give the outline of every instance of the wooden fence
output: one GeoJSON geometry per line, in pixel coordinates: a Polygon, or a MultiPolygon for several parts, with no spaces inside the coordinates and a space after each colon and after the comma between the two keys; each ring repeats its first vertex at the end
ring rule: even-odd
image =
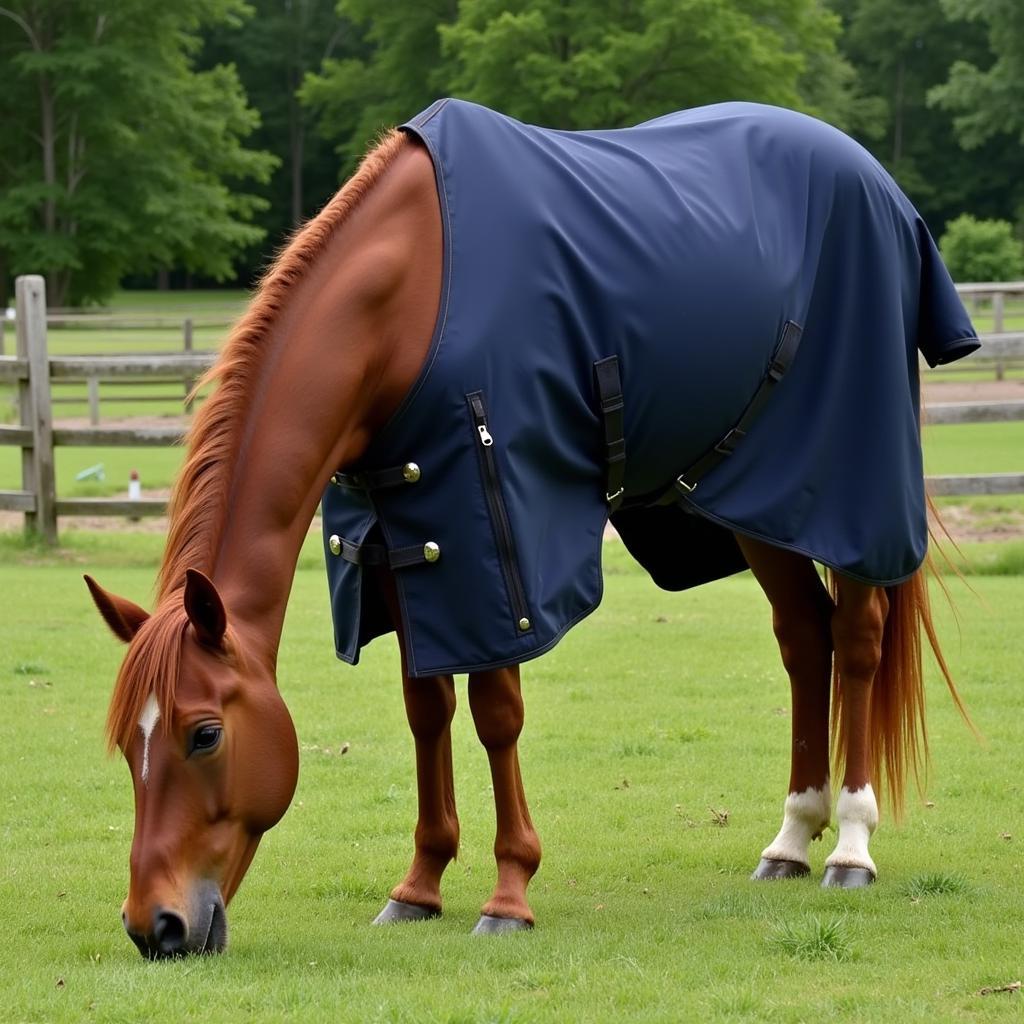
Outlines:
{"type": "MultiPolygon", "coordinates": [[[[197,333],[225,330],[235,321],[239,310],[231,305],[205,309],[203,313],[184,316],[143,310],[121,310],[47,309],[46,318],[48,329],[62,332],[62,346],[88,346],[91,339],[101,334],[104,348],[125,346],[150,347],[153,343],[152,331],[160,332],[160,342],[166,341],[169,351],[194,352],[197,333]]],[[[51,395],[51,405],[87,405],[91,425],[99,425],[101,416],[101,379],[104,383],[102,404],[124,404],[161,403],[164,407],[190,395],[194,381],[191,377],[149,375],[142,378],[120,376],[109,380],[93,375],[82,381],[64,381],[73,385],[69,394],[56,390],[51,395]]],[[[7,335],[14,332],[15,310],[0,311],[0,333],[0,358],[7,353],[7,335]]],[[[191,404],[185,410],[191,412],[191,404]]]]}
{"type": "MultiPolygon", "coordinates": [[[[167,505],[163,500],[93,498],[61,499],[56,494],[54,456],[55,446],[169,447],[182,441],[178,427],[118,428],[95,427],[68,429],[53,426],[51,382],[65,380],[111,380],[166,378],[193,380],[212,364],[214,353],[173,353],[145,356],[48,357],[45,290],[43,277],[27,276],[16,279],[16,356],[0,356],[0,380],[17,382],[20,424],[0,427],[0,445],[18,446],[22,452],[22,489],[0,492],[0,510],[24,512],[26,528],[49,543],[56,543],[59,516],[101,515],[138,517],[164,514],[167,505]]],[[[1008,402],[930,404],[925,413],[928,424],[945,424],[1024,420],[1024,401],[1008,402]]],[[[1024,465],[1021,473],[929,477],[929,490],[936,495],[1024,494],[1024,465]]],[[[990,358],[1024,360],[1024,331],[984,336],[982,352],[990,358]]]]}

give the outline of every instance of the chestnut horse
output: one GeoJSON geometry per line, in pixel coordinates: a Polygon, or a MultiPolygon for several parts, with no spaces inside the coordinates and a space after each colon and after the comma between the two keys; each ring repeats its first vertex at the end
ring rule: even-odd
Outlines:
{"type": "MultiPolygon", "coordinates": [[[[284,814],[295,788],[299,760],[293,724],[275,683],[277,651],[297,557],[326,483],[337,468],[354,466],[414,383],[428,353],[442,292],[442,223],[431,157],[417,141],[391,131],[320,214],[300,230],[269,272],[210,375],[220,384],[195,416],[184,466],[171,496],[169,532],[152,613],[86,579],[98,610],[127,650],[113,693],[107,724],[109,740],[127,759],[134,785],[135,822],[123,924],[139,950],[149,958],[221,950],[227,942],[226,912],[262,837],[284,814]]],[[[755,878],[787,878],[808,874],[808,846],[830,823],[829,744],[832,673],[836,675],[834,718],[842,786],[837,804],[838,842],[827,862],[826,885],[864,886],[877,875],[867,844],[879,818],[873,787],[886,777],[894,806],[925,750],[919,628],[936,647],[922,574],[887,589],[833,573],[829,591],[809,558],[739,535],[739,547],[771,604],[774,628],[792,691],[792,764],[782,829],[764,851],[755,878]]],[[[476,930],[498,932],[533,926],[526,890],[542,856],[521,780],[516,746],[524,720],[518,668],[470,672],[467,695],[475,727],[489,758],[495,801],[497,882],[476,930]]],[[[451,675],[411,678],[403,649],[403,694],[415,746],[419,806],[412,863],[377,920],[384,923],[439,915],[442,873],[458,851],[459,829],[453,790],[450,727],[457,697],[451,675]]],[[[390,570],[378,569],[378,582],[396,626],[402,615],[390,570]]]]}

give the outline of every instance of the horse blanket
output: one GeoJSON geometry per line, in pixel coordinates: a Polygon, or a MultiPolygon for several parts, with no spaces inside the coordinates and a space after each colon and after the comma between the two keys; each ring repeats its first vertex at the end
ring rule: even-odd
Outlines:
{"type": "Polygon", "coordinates": [[[521,662],[545,652],[601,601],[601,541],[609,513],[628,547],[663,588],[683,589],[745,568],[731,531],[754,536],[872,584],[894,584],[914,574],[925,554],[927,537],[919,424],[918,348],[931,364],[953,361],[978,347],[976,336],[924,222],[884,169],[850,137],[806,115],[756,104],[730,103],[682,111],[624,130],[569,132],[532,127],[470,102],[441,100],[402,127],[426,146],[434,165],[444,231],[443,294],[429,355],[414,387],[358,465],[336,474],[323,497],[323,520],[337,655],[354,664],[364,643],[392,629],[373,566],[390,565],[396,577],[410,675],[471,671],[521,662]]]}

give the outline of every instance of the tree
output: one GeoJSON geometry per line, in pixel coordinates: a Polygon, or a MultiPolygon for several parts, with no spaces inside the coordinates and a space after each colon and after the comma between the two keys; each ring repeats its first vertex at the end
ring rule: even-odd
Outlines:
{"type": "Polygon", "coordinates": [[[951,17],[985,29],[991,53],[991,63],[983,70],[972,60],[957,60],[950,69],[948,81],[932,89],[931,100],[954,114],[954,126],[964,147],[973,148],[1002,133],[1015,135],[1018,142],[1024,143],[1024,5],[1017,0],[943,0],[944,8],[951,17]]]}
{"type": "Polygon", "coordinates": [[[955,281],[1017,281],[1024,273],[1024,244],[1013,235],[1012,225],[1004,220],[978,220],[965,213],[949,223],[939,242],[942,257],[955,281]]]}
{"type": "Polygon", "coordinates": [[[952,25],[940,0],[833,0],[833,5],[845,23],[839,46],[856,70],[862,91],[878,98],[881,107],[880,132],[873,134],[855,126],[854,132],[894,176],[936,230],[964,209],[994,217],[1011,213],[1019,195],[1019,149],[1004,139],[991,139],[975,152],[966,152],[960,145],[949,113],[928,101],[933,87],[945,81],[951,65],[960,57],[984,62],[989,52],[985,34],[980,25],[952,25]]]}
{"type": "Polygon", "coordinates": [[[839,21],[819,0],[647,0],[629,4],[611,0],[394,0],[383,6],[369,0],[339,0],[338,11],[362,32],[364,54],[328,61],[302,85],[302,100],[316,111],[321,131],[334,139],[345,166],[350,168],[379,130],[411,116],[439,96],[450,94],[484,103],[527,121],[561,128],[587,128],[630,124],[683,107],[732,98],[752,99],[798,107],[843,125],[862,120],[864,112],[852,89],[853,72],[834,47],[839,21]]]}
{"type": "Polygon", "coordinates": [[[265,186],[257,190],[270,204],[256,220],[272,241],[280,240],[323,202],[338,184],[338,168],[331,143],[319,133],[310,130],[311,111],[299,101],[299,88],[308,73],[319,68],[325,59],[351,55],[357,43],[355,28],[335,12],[335,0],[247,0],[253,14],[242,22],[214,25],[205,33],[203,50],[197,61],[202,68],[228,63],[235,65],[249,101],[260,111],[260,125],[251,137],[255,145],[276,155],[281,163],[265,186]]]}
{"type": "Polygon", "coordinates": [[[105,297],[128,270],[145,272],[176,265],[217,278],[230,276],[232,256],[260,234],[249,222],[262,201],[233,187],[249,179],[265,180],[274,163],[271,155],[246,149],[242,143],[259,121],[247,104],[234,69],[224,65],[196,73],[192,63],[203,26],[244,15],[242,0],[178,0],[172,5],[139,0],[0,0],[0,73],[5,84],[0,100],[5,139],[0,161],[0,261],[9,272],[44,272],[50,301],[57,305],[105,297]]]}
{"type": "Polygon", "coordinates": [[[650,0],[626,5],[616,0],[465,0],[454,23],[441,25],[442,51],[453,64],[448,87],[454,93],[500,109],[528,122],[564,128],[584,128],[625,125],[684,107],[732,99],[756,100],[804,109],[827,116],[843,115],[836,97],[845,91],[841,61],[834,52],[839,20],[816,0],[650,0]],[[828,109],[816,108],[815,97],[801,91],[801,81],[821,98],[829,97],[828,109]]]}
{"type": "Polygon", "coordinates": [[[350,55],[326,59],[320,71],[307,75],[300,92],[301,101],[316,114],[320,134],[333,140],[344,170],[351,170],[380,131],[410,117],[447,91],[447,70],[440,51],[439,27],[452,21],[458,12],[457,0],[391,0],[385,5],[373,0],[338,0],[337,13],[351,25],[356,37],[350,55]]]}

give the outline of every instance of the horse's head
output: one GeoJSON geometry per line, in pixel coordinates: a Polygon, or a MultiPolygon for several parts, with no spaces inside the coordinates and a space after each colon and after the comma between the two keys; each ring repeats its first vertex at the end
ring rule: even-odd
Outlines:
{"type": "Polygon", "coordinates": [[[132,773],[135,803],[135,824],[130,863],[130,888],[122,912],[125,929],[145,957],[158,957],[224,950],[227,940],[226,906],[240,884],[263,833],[281,818],[292,798],[298,771],[297,743],[290,716],[276,688],[273,665],[246,656],[242,640],[230,627],[222,600],[211,580],[190,568],[184,587],[163,600],[152,616],[128,600],[110,594],[86,576],[96,606],[116,636],[129,645],[116,683],[108,718],[109,741],[121,749],[132,773]]]}

